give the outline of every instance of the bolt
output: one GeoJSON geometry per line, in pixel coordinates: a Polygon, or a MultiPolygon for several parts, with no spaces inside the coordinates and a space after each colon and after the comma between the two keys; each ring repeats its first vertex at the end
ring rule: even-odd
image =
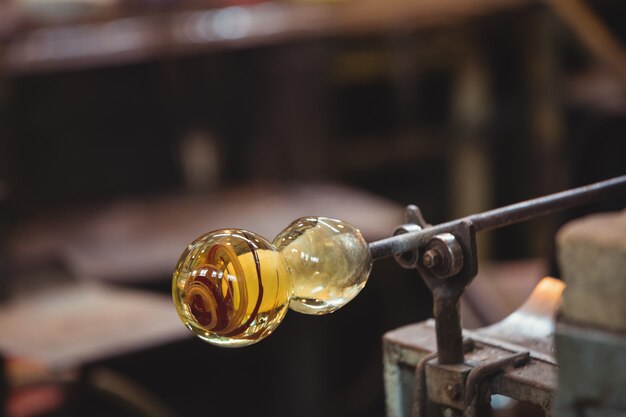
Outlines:
{"type": "Polygon", "coordinates": [[[461,388],[460,384],[447,384],[446,388],[449,398],[453,400],[454,401],[458,401],[461,399],[462,395],[461,388]]]}
{"type": "Polygon", "coordinates": [[[434,249],[429,249],[431,250],[426,251],[423,256],[423,265],[430,269],[435,267],[439,265],[441,262],[441,256],[440,252],[434,249]]]}
{"type": "Polygon", "coordinates": [[[431,238],[426,245],[425,252],[422,258],[422,263],[435,277],[443,279],[456,275],[463,269],[463,253],[460,245],[455,236],[449,233],[442,233],[431,238]]]}

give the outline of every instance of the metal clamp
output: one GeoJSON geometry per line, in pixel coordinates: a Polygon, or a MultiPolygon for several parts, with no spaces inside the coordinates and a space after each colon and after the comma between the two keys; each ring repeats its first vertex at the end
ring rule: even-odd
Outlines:
{"type": "Polygon", "coordinates": [[[468,373],[465,385],[464,412],[464,417],[476,417],[477,413],[478,405],[489,401],[491,393],[486,387],[485,380],[490,377],[494,377],[498,373],[503,372],[508,368],[518,368],[528,363],[530,359],[530,352],[519,352],[475,367],[468,373]]]}
{"type": "Polygon", "coordinates": [[[490,397],[492,393],[492,380],[510,369],[522,367],[529,363],[531,354],[527,351],[508,353],[502,357],[503,350],[487,345],[476,343],[471,339],[465,339],[463,345],[464,354],[474,358],[483,356],[478,364],[472,367],[473,359],[461,364],[448,365],[440,363],[435,352],[424,357],[418,364],[416,368],[414,397],[413,402],[413,417],[427,417],[430,402],[444,406],[448,412],[443,415],[449,415],[469,417],[476,417],[479,409],[490,406],[490,397]]]}

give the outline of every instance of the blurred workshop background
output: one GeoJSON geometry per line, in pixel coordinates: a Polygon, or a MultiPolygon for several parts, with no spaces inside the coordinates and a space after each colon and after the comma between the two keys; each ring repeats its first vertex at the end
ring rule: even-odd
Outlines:
{"type": "MultiPolygon", "coordinates": [[[[308,214],[341,218],[360,228],[368,240],[384,238],[404,219],[404,205],[417,203],[431,224],[621,174],[626,171],[626,4],[620,0],[350,0],[340,1],[172,0],[0,0],[0,413],[9,416],[317,416],[384,416],[381,337],[385,331],[432,316],[430,295],[414,273],[400,269],[391,259],[378,262],[366,287],[356,299],[332,316],[314,317],[291,313],[271,338],[249,348],[231,350],[212,347],[193,337],[178,320],[169,294],[172,269],[185,246],[199,234],[221,227],[245,227],[271,239],[294,219],[308,214]]],[[[580,210],[557,217],[548,217],[480,236],[481,273],[465,296],[464,324],[474,327],[492,323],[515,309],[544,274],[558,275],[552,257],[554,231],[567,219],[585,212],[580,210]]],[[[584,211],[624,208],[623,201],[588,207],[584,211]]]]}

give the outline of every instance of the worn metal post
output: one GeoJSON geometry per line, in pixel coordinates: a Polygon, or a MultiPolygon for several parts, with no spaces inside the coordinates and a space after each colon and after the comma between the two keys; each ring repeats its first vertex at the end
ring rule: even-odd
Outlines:
{"type": "Polygon", "coordinates": [[[452,296],[439,294],[434,294],[434,314],[436,330],[438,359],[440,364],[458,364],[463,363],[464,359],[462,331],[460,312],[460,296],[456,295],[452,296]]]}

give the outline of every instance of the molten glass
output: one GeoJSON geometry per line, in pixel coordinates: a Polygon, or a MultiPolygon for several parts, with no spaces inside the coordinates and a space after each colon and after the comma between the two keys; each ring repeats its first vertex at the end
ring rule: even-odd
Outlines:
{"type": "Polygon", "coordinates": [[[254,233],[239,229],[224,229],[205,234],[191,243],[181,256],[173,277],[173,297],[180,318],[191,331],[209,343],[223,346],[238,347],[253,344],[269,336],[283,319],[289,306],[296,311],[308,314],[326,314],[337,310],[356,296],[366,283],[372,263],[367,244],[359,230],[342,221],[321,217],[309,217],[296,220],[276,237],[273,244],[254,233]]]}
{"type": "Polygon", "coordinates": [[[273,244],[282,253],[291,271],[292,291],[290,306],[292,310],[307,314],[326,314],[336,311],[355,297],[365,285],[372,265],[367,243],[358,229],[340,220],[318,217],[297,219],[274,239],[273,244]]]}

